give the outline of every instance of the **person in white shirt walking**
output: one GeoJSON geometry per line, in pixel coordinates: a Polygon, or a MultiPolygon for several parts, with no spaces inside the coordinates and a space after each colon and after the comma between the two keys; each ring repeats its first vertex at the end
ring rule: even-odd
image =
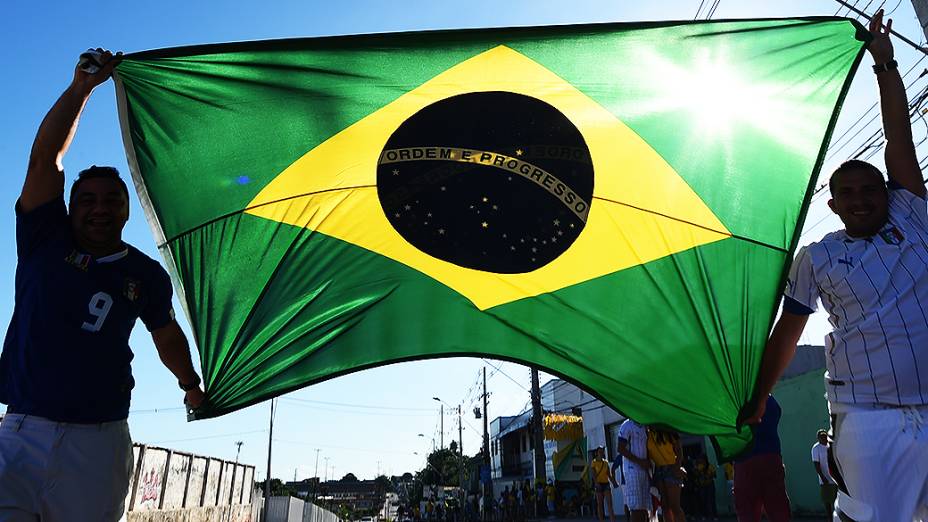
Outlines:
{"type": "Polygon", "coordinates": [[[836,484],[830,473],[828,459],[828,436],[826,430],[820,429],[817,433],[817,442],[812,446],[811,453],[811,458],[818,477],[821,499],[829,521],[833,511],[838,489],[836,484]]]}
{"type": "Polygon", "coordinates": [[[630,522],[647,522],[652,505],[651,501],[649,471],[650,473],[650,462],[647,456],[647,428],[628,418],[619,428],[617,450],[623,456],[622,469],[625,479],[623,490],[625,504],[630,514],[629,518],[630,522]]]}
{"type": "Polygon", "coordinates": [[[832,463],[829,470],[840,487],[835,509],[854,520],[903,521],[928,520],[928,380],[928,210],[926,191],[913,142],[906,94],[889,37],[892,20],[884,27],[881,9],[870,22],[871,41],[868,46],[880,93],[888,185],[877,167],[858,160],[847,161],[832,174],[829,182],[832,198],[829,205],[846,227],[798,251],[787,280],[783,310],[767,342],[753,396],[746,408],[746,423],[757,423],[764,413],[764,400],[795,353],[795,348],[809,316],[821,300],[834,330],[825,338],[826,362],[825,384],[832,421],[832,463]]]}

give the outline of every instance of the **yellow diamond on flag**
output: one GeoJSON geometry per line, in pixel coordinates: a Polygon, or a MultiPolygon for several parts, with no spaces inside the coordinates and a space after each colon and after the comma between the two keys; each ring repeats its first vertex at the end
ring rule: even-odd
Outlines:
{"type": "MultiPolygon", "coordinates": [[[[248,204],[248,214],[313,230],[349,242],[407,265],[457,291],[481,310],[535,295],[550,292],[731,236],[729,231],[678,174],[649,145],[605,108],[541,65],[506,46],[497,46],[446,70],[313,148],[284,170],[248,204]],[[430,105],[455,96],[484,92],[507,92],[542,100],[561,113],[578,129],[588,148],[593,168],[593,192],[589,207],[574,210],[586,223],[570,247],[545,265],[520,273],[499,273],[462,266],[428,254],[401,236],[385,214],[378,195],[377,174],[387,140],[405,121],[430,105]]],[[[523,165],[525,157],[520,148],[505,159],[513,165],[523,165]]],[[[459,162],[467,159],[449,155],[446,159],[459,162]]],[[[477,223],[489,231],[487,219],[477,223]]],[[[480,151],[474,151],[474,162],[478,161],[480,151]]]]}

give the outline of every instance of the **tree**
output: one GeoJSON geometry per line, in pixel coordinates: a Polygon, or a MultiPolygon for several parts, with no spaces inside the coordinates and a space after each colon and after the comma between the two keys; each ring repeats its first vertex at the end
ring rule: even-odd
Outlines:
{"type": "MultiPolygon", "coordinates": [[[[279,479],[273,478],[275,479],[271,479],[270,488],[270,496],[291,496],[296,497],[297,495],[296,491],[288,487],[279,479]]],[[[256,482],[256,485],[263,493],[264,489],[264,481],[256,482]]]]}
{"type": "Polygon", "coordinates": [[[375,478],[375,482],[377,485],[379,490],[386,493],[389,492],[395,492],[395,488],[392,482],[386,475],[381,475],[375,478]]]}
{"type": "MultiPolygon", "coordinates": [[[[421,481],[424,485],[433,485],[456,486],[460,485],[460,474],[462,462],[462,456],[456,452],[456,445],[453,447],[440,449],[430,453],[427,459],[426,467],[416,474],[416,479],[421,481]]],[[[470,470],[469,459],[464,459],[463,465],[465,466],[465,476],[469,476],[470,470]]]]}
{"type": "Polygon", "coordinates": [[[342,479],[339,480],[342,482],[357,482],[359,481],[357,477],[352,473],[348,472],[342,479]]]}

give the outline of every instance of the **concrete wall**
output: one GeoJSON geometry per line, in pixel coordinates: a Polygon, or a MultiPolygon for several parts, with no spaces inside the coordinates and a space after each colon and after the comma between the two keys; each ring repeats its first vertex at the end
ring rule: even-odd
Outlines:
{"type": "Polygon", "coordinates": [[[134,444],[135,470],[126,500],[126,521],[131,522],[179,521],[194,522],[249,522],[258,520],[258,502],[252,503],[254,495],[254,466],[180,452],[165,448],[134,444]]]}
{"type": "Polygon", "coordinates": [[[811,447],[816,441],[816,433],[818,429],[829,429],[827,402],[824,397],[823,370],[819,369],[781,381],[773,391],[774,396],[780,404],[783,411],[779,427],[783,459],[786,470],[787,489],[793,511],[801,513],[824,513],[816,472],[811,461],[811,447]]]}
{"type": "Polygon", "coordinates": [[[286,496],[277,496],[269,498],[266,522],[301,522],[305,501],[294,497],[286,496]]]}
{"type": "Polygon", "coordinates": [[[268,506],[268,511],[267,522],[345,522],[331,512],[317,506],[310,502],[305,502],[298,498],[286,496],[279,496],[277,497],[271,497],[268,506]]]}

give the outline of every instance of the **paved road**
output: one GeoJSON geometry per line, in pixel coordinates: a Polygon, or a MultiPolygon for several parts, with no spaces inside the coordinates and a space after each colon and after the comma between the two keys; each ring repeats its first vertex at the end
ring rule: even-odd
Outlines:
{"type": "MultiPolygon", "coordinates": [[[[536,520],[529,520],[526,522],[595,522],[596,518],[543,518],[536,520]]],[[[793,522],[808,522],[825,520],[825,517],[793,517],[793,522]]],[[[722,516],[717,519],[720,522],[737,522],[738,518],[722,516]]],[[[694,522],[700,520],[699,518],[686,516],[687,522],[694,522]]],[[[625,522],[625,516],[617,516],[616,521],[625,522]]]]}

